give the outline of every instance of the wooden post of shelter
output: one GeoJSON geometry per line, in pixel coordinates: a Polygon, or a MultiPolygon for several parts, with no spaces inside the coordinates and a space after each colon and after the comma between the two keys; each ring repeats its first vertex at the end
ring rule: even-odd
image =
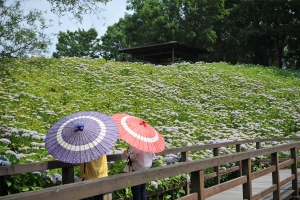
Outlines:
{"type": "Polygon", "coordinates": [[[198,200],[203,200],[205,199],[205,195],[204,180],[204,171],[202,170],[197,171],[191,172],[191,189],[192,193],[197,193],[198,195],[198,200]]]}
{"type": "Polygon", "coordinates": [[[273,185],[276,185],[276,189],[277,190],[273,191],[273,200],[280,200],[280,179],[279,164],[278,153],[276,152],[271,154],[271,163],[274,167],[275,165],[276,170],[273,172],[272,173],[272,181],[273,185]]]}
{"type": "Polygon", "coordinates": [[[246,175],[247,177],[247,182],[243,184],[243,199],[252,200],[252,182],[251,165],[251,159],[244,159],[246,160],[242,160],[242,175],[246,175]]]}
{"type": "Polygon", "coordinates": [[[175,56],[174,53],[175,55],[174,51],[174,47],[172,47],[172,63],[175,63],[175,56]]]}
{"type": "MultiPolygon", "coordinates": [[[[181,152],[181,160],[179,161],[183,162],[187,162],[188,160],[188,152],[181,152]]],[[[190,194],[189,189],[189,185],[190,185],[186,180],[186,183],[184,187],[183,188],[185,192],[186,195],[190,194]]]]}
{"type": "MultiPolygon", "coordinates": [[[[220,167],[219,165],[214,167],[214,172],[216,172],[216,177],[214,177],[214,184],[216,185],[220,184],[220,167]]],[[[214,148],[213,151],[213,155],[214,157],[219,156],[219,148],[214,148]]]]}
{"type": "Polygon", "coordinates": [[[291,159],[295,160],[294,161],[294,162],[291,166],[291,172],[295,177],[296,178],[292,180],[292,188],[294,191],[292,195],[296,197],[300,196],[299,195],[298,180],[298,174],[297,163],[298,165],[297,159],[298,155],[297,154],[297,148],[292,148],[290,151],[291,155],[291,159]]]}

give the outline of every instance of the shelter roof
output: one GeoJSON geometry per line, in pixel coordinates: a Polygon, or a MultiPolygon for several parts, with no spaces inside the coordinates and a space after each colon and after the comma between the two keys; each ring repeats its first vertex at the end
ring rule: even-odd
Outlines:
{"type": "Polygon", "coordinates": [[[180,43],[176,41],[170,41],[164,43],[144,45],[142,46],[137,46],[129,48],[121,49],[119,51],[120,53],[124,53],[131,54],[132,60],[132,62],[135,58],[147,61],[154,63],[163,63],[170,62],[174,63],[177,60],[193,61],[197,61],[198,59],[199,54],[204,54],[208,53],[208,51],[204,49],[202,49],[188,45],[180,43]]]}

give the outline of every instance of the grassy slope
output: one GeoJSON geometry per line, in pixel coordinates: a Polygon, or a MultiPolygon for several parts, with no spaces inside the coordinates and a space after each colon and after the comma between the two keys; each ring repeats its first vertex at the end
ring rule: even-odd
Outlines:
{"type": "MultiPolygon", "coordinates": [[[[300,80],[298,75],[282,70],[257,66],[229,65],[225,63],[215,63],[179,64],[167,66],[159,66],[116,62],[99,59],[94,60],[90,59],[70,58],[57,60],[53,59],[34,58],[23,60],[13,60],[5,65],[10,69],[9,75],[3,75],[0,84],[0,125],[6,124],[10,128],[35,131],[40,135],[46,134],[49,127],[62,118],[79,111],[97,111],[109,115],[120,113],[130,113],[145,120],[165,136],[168,148],[190,145],[196,145],[200,142],[209,143],[230,140],[258,138],[295,136],[300,129],[300,80]]],[[[22,144],[22,140],[12,139],[16,149],[30,144],[22,144]]],[[[121,148],[125,146],[119,141],[115,148],[121,148]]],[[[208,157],[210,152],[202,152],[201,156],[208,157]]]]}

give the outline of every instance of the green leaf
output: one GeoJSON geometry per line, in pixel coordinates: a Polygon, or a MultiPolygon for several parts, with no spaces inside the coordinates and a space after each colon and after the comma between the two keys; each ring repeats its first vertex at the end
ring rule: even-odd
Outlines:
{"type": "Polygon", "coordinates": [[[9,188],[12,184],[10,180],[5,180],[6,183],[9,188]]]}
{"type": "Polygon", "coordinates": [[[27,186],[23,186],[22,188],[22,192],[26,192],[29,191],[30,188],[27,186]]]}

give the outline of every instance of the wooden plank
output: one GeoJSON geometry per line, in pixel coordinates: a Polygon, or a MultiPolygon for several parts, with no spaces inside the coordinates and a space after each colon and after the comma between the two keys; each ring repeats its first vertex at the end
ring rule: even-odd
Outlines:
{"type": "Polygon", "coordinates": [[[196,151],[210,149],[224,147],[233,146],[231,145],[241,144],[252,143],[262,140],[260,139],[253,139],[251,140],[243,140],[227,142],[211,144],[201,145],[185,147],[181,147],[169,149],[165,149],[163,152],[157,153],[160,155],[168,154],[173,153],[183,152],[190,151],[196,151]]]}
{"type": "MultiPolygon", "coordinates": [[[[74,164],[66,163],[56,160],[54,161],[43,162],[39,162],[24,164],[15,165],[5,166],[0,166],[0,176],[16,174],[30,172],[45,170],[50,169],[65,168],[77,166],[80,164],[74,164]]],[[[122,160],[126,159],[121,155],[123,154],[109,154],[111,155],[107,155],[107,158],[108,162],[113,161],[122,160]]]]}
{"type": "Polygon", "coordinates": [[[200,170],[200,194],[198,194],[198,199],[201,200],[205,200],[205,192],[204,177],[204,171],[202,170],[200,170]]]}
{"type": "Polygon", "coordinates": [[[293,164],[294,163],[294,159],[289,159],[281,163],[279,163],[279,169],[281,169],[293,164]]]}
{"type": "Polygon", "coordinates": [[[261,149],[261,141],[257,141],[256,144],[256,149],[261,149]]]}
{"type": "Polygon", "coordinates": [[[272,186],[255,195],[254,195],[252,199],[254,200],[258,200],[275,191],[276,191],[277,187],[277,185],[272,185],[272,186]]]}
{"type": "MultiPolygon", "coordinates": [[[[181,152],[181,156],[180,161],[183,162],[187,162],[188,160],[188,152],[181,152]]],[[[191,185],[187,182],[186,182],[183,188],[183,190],[184,190],[186,195],[190,194],[189,193],[189,185],[191,185]]]]}
{"type": "Polygon", "coordinates": [[[191,173],[191,192],[193,193],[197,193],[198,197],[199,200],[203,200],[205,199],[204,194],[205,196],[204,189],[204,174],[203,170],[199,170],[201,171],[195,171],[191,173]]]}
{"type": "Polygon", "coordinates": [[[65,184],[73,183],[74,181],[74,166],[72,166],[70,167],[62,168],[62,183],[65,184]]]}
{"type": "MultiPolygon", "coordinates": [[[[220,166],[218,165],[216,166],[214,166],[214,172],[216,173],[216,177],[214,177],[214,184],[216,185],[220,184],[220,166]]],[[[214,148],[213,151],[213,156],[215,157],[219,156],[219,148],[214,148]]]]}
{"type": "Polygon", "coordinates": [[[177,199],[178,200],[198,200],[198,194],[197,193],[193,193],[188,195],[187,195],[177,199]]]}
{"type": "Polygon", "coordinates": [[[239,171],[240,167],[238,166],[233,166],[235,167],[231,167],[220,171],[220,175],[221,175],[233,172],[238,171],[239,171]]]}
{"type": "MultiPolygon", "coordinates": [[[[240,177],[242,174],[242,164],[240,160],[236,162],[236,164],[239,168],[239,169],[236,174],[236,177],[240,177]]],[[[242,152],[241,151],[241,144],[236,144],[236,153],[242,152]]]]}
{"type": "Polygon", "coordinates": [[[261,177],[267,174],[274,172],[276,169],[276,167],[274,166],[269,167],[267,168],[254,173],[252,173],[252,175],[251,179],[253,180],[261,177]]]}
{"type": "Polygon", "coordinates": [[[213,173],[205,174],[204,176],[204,180],[207,180],[213,178],[217,176],[216,172],[211,172],[213,173]]]}
{"type": "Polygon", "coordinates": [[[251,159],[245,159],[247,160],[242,160],[242,175],[247,177],[247,182],[242,185],[243,191],[243,199],[253,200],[252,199],[252,186],[251,169],[251,159]]]}
{"type": "Polygon", "coordinates": [[[294,174],[289,177],[281,181],[280,180],[279,186],[281,187],[290,182],[293,180],[295,180],[295,175],[294,174]]]}
{"type": "Polygon", "coordinates": [[[298,175],[297,171],[298,173],[297,164],[298,166],[297,159],[298,155],[297,154],[297,148],[293,148],[290,150],[291,156],[291,158],[295,161],[291,166],[291,175],[292,173],[295,177],[295,178],[292,182],[292,189],[294,190],[292,195],[295,196],[299,196],[299,188],[298,179],[298,175]]]}
{"type": "Polygon", "coordinates": [[[25,164],[14,165],[6,166],[0,166],[0,176],[15,174],[30,172],[39,171],[48,169],[52,169],[68,167],[76,166],[76,164],[74,165],[69,163],[65,163],[60,161],[50,161],[48,162],[40,162],[25,164]]]}
{"type": "Polygon", "coordinates": [[[280,200],[280,181],[279,166],[278,153],[276,152],[271,154],[271,164],[276,167],[276,169],[273,173],[272,171],[272,183],[277,186],[277,188],[274,192],[273,190],[273,199],[276,200],[280,200]]]}
{"type": "Polygon", "coordinates": [[[210,187],[206,189],[205,190],[205,198],[207,198],[216,194],[220,193],[224,191],[235,187],[239,185],[243,184],[247,182],[247,176],[243,176],[236,178],[232,180],[228,181],[218,185],[210,187]]]}
{"type": "Polygon", "coordinates": [[[297,140],[295,141],[300,140],[300,137],[296,137],[294,138],[271,138],[261,139],[262,142],[271,141],[286,141],[295,140],[297,140]]]}
{"type": "MultiPolygon", "coordinates": [[[[239,166],[235,166],[235,167],[228,168],[224,170],[220,170],[220,175],[221,175],[232,172],[239,170],[239,166]]],[[[205,174],[204,176],[204,180],[207,180],[213,178],[217,176],[217,173],[215,172],[211,172],[213,173],[205,174]]]]}

